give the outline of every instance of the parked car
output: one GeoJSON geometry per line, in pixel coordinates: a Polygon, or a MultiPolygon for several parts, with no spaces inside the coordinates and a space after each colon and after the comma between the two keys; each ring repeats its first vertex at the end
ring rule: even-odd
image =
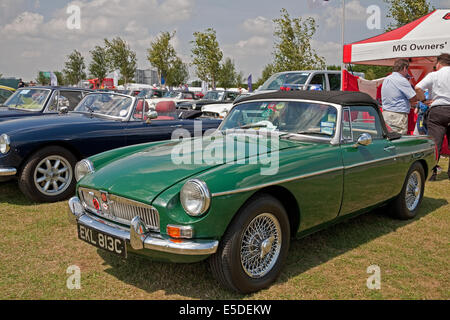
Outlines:
{"type": "MultiPolygon", "coordinates": [[[[260,87],[255,91],[258,93],[262,93],[281,90],[280,89],[288,91],[297,90],[306,90],[329,91],[337,91],[341,90],[341,71],[323,70],[308,70],[304,71],[290,71],[277,73],[273,75],[260,87]]],[[[364,74],[358,72],[358,75],[364,77],[364,74]]]]}
{"type": "Polygon", "coordinates": [[[394,216],[400,219],[410,219],[416,216],[422,200],[426,179],[436,162],[436,148],[432,138],[421,136],[403,136],[388,131],[376,101],[364,93],[293,91],[248,96],[237,103],[213,135],[189,140],[146,144],[118,149],[97,155],[79,162],[76,169],[78,183],[76,196],[69,201],[69,217],[77,226],[80,239],[107,251],[125,257],[129,254],[138,254],[158,260],[185,263],[197,262],[208,258],[214,275],[223,286],[242,293],[252,292],[265,288],[275,281],[280,273],[287,255],[291,238],[305,236],[319,229],[386,204],[390,207],[394,216]],[[223,150],[212,157],[217,161],[193,161],[179,162],[174,156],[181,149],[187,150],[183,159],[199,159],[213,150],[223,150]]]}
{"type": "MultiPolygon", "coordinates": [[[[75,191],[74,167],[77,161],[89,156],[120,147],[154,141],[170,139],[173,131],[179,127],[194,132],[194,120],[187,120],[177,119],[176,110],[160,110],[159,114],[153,111],[150,115],[148,105],[144,105],[144,100],[129,96],[114,93],[96,92],[87,95],[80,103],[74,111],[68,114],[43,116],[7,121],[0,123],[0,178],[4,179],[16,177],[21,191],[31,200],[41,202],[54,202],[69,198],[75,191]]],[[[217,128],[221,121],[215,120],[202,120],[203,129],[217,128]]]]}
{"type": "Polygon", "coordinates": [[[136,96],[139,98],[149,99],[162,98],[167,92],[167,90],[161,89],[144,89],[136,96]]]}
{"type": "Polygon", "coordinates": [[[236,99],[240,92],[234,91],[229,91],[211,90],[213,91],[208,91],[205,95],[201,100],[191,101],[179,103],[177,105],[178,108],[183,109],[201,110],[204,105],[226,103],[232,103],[236,99]]]}
{"type": "Polygon", "coordinates": [[[189,91],[175,90],[171,91],[167,91],[162,97],[158,98],[152,97],[154,98],[146,98],[147,103],[149,104],[150,108],[155,108],[158,103],[161,102],[171,101],[175,103],[176,107],[177,106],[181,103],[192,101],[194,101],[196,98],[194,93],[189,91]]]}
{"type": "Polygon", "coordinates": [[[203,106],[201,110],[202,112],[202,117],[211,118],[215,118],[224,119],[226,116],[230,111],[235,103],[236,103],[241,99],[247,96],[251,95],[251,93],[246,93],[244,94],[240,94],[232,103],[228,103],[208,104],[203,106]]]}
{"type": "Polygon", "coordinates": [[[64,108],[64,112],[73,111],[84,96],[93,91],[88,89],[50,86],[44,86],[42,87],[28,87],[20,88],[3,103],[0,106],[0,122],[3,121],[32,116],[40,116],[59,112],[64,108]]]}
{"type": "Polygon", "coordinates": [[[5,86],[0,85],[0,104],[3,104],[16,90],[13,88],[5,86]]]}

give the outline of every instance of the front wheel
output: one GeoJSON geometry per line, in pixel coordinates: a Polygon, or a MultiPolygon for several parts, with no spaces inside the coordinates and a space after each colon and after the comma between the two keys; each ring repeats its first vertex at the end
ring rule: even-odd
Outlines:
{"type": "Polygon", "coordinates": [[[241,293],[251,293],[267,287],[275,281],[280,273],[288,252],[290,240],[290,228],[288,216],[282,204],[276,199],[267,195],[263,195],[256,198],[240,210],[221,240],[218,251],[210,259],[211,269],[216,279],[223,285],[228,288],[241,293]]]}
{"type": "Polygon", "coordinates": [[[392,214],[397,218],[403,220],[407,220],[415,218],[423,198],[425,183],[425,175],[423,167],[420,163],[416,162],[412,166],[408,172],[404,185],[401,192],[393,202],[392,201],[391,208],[392,214]]]}
{"type": "Polygon", "coordinates": [[[64,200],[74,194],[75,188],[74,167],[77,161],[74,155],[68,150],[58,146],[51,146],[42,149],[31,156],[24,166],[19,178],[19,186],[21,190],[30,200],[38,202],[55,202],[64,200]]]}

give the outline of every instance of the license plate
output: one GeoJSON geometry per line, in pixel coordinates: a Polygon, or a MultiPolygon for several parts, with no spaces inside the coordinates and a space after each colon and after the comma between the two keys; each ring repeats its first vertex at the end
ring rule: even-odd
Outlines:
{"type": "Polygon", "coordinates": [[[79,239],[84,241],[96,247],[107,251],[121,256],[125,258],[127,257],[126,244],[125,240],[120,238],[115,237],[98,231],[81,224],[78,224],[78,235],[79,239]]]}

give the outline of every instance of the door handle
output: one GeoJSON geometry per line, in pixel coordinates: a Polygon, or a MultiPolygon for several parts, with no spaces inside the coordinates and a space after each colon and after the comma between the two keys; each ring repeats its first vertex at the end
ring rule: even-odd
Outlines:
{"type": "Polygon", "coordinates": [[[396,149],[396,147],[394,146],[388,146],[390,147],[386,147],[385,146],[384,151],[389,152],[395,151],[396,149]]]}

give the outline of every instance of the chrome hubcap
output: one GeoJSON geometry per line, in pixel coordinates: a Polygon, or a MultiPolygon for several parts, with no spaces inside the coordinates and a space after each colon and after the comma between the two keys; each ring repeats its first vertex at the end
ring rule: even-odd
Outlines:
{"type": "Polygon", "coordinates": [[[416,171],[414,171],[410,176],[407,183],[405,199],[406,201],[406,205],[409,211],[412,211],[416,209],[420,200],[421,196],[422,183],[420,174],[416,171]]]}
{"type": "Polygon", "coordinates": [[[34,173],[34,182],[37,189],[42,193],[49,196],[55,196],[60,194],[64,192],[69,186],[71,182],[73,173],[72,174],[72,169],[68,161],[64,158],[60,156],[50,156],[43,159],[37,166],[34,173]]]}
{"type": "Polygon", "coordinates": [[[259,278],[265,276],[273,267],[277,260],[281,250],[281,228],[278,219],[273,215],[268,213],[264,213],[253,219],[244,232],[241,244],[240,256],[242,266],[247,275],[253,278],[259,278]]]}

